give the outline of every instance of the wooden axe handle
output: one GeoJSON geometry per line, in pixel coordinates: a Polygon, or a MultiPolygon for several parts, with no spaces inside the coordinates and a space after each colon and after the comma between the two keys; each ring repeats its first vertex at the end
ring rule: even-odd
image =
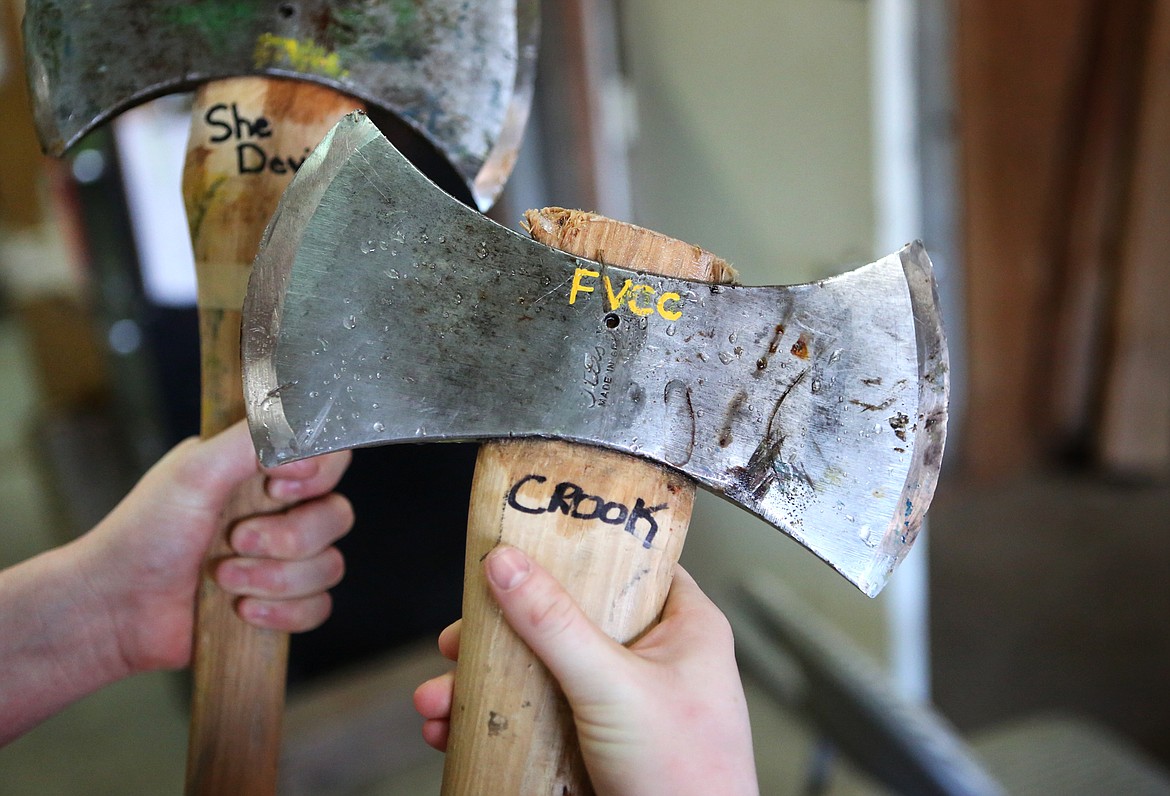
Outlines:
{"type": "MultiPolygon", "coordinates": [[[[263,232],[296,168],[341,116],[361,105],[345,95],[313,84],[265,78],[240,78],[204,84],[194,96],[191,132],[183,175],[183,193],[196,261],[202,377],[201,435],[207,437],[220,432],[244,416],[240,355],[241,310],[249,272],[263,232]]],[[[262,796],[275,793],[287,664],[288,634],[257,629],[237,617],[232,597],[221,591],[206,573],[199,591],[193,662],[194,679],[186,790],[187,794],[262,796]]],[[[224,515],[222,529],[208,554],[208,567],[229,554],[228,532],[236,519],[278,509],[265,495],[260,476],[240,492],[224,515]]]]}
{"type": "MultiPolygon", "coordinates": [[[[593,792],[580,757],[575,729],[565,699],[547,671],[505,623],[487,588],[482,561],[495,546],[504,543],[523,549],[564,584],[586,613],[616,640],[630,644],[659,618],[687,532],[695,488],[691,480],[647,461],[609,451],[556,441],[526,440],[483,444],[475,470],[468,527],[462,631],[443,788],[445,796],[472,794],[587,794],[593,792]]],[[[720,259],[699,248],[632,225],[586,213],[555,208],[528,212],[526,222],[534,238],[553,247],[611,265],[712,282],[732,282],[735,272],[720,259]]],[[[605,351],[581,366],[583,382],[605,387],[605,351]]],[[[620,308],[614,311],[619,323],[638,322],[637,316],[620,308]]]]}

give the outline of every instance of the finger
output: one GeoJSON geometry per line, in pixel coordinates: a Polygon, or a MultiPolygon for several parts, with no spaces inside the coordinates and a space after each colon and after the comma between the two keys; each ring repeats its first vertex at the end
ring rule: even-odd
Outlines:
{"type": "Polygon", "coordinates": [[[266,600],[287,600],[309,597],[333,587],[341,580],[344,574],[344,561],[337,548],[329,548],[319,554],[307,559],[292,561],[281,561],[272,559],[237,557],[224,560],[216,567],[215,578],[220,587],[231,594],[256,597],[266,600]]]}
{"type": "Polygon", "coordinates": [[[663,608],[663,618],[673,613],[689,610],[712,608],[718,610],[713,601],[706,595],[690,573],[680,565],[676,564],[670,590],[663,608]]]}
{"type": "Polygon", "coordinates": [[[720,609],[702,590],[696,581],[683,567],[676,565],[674,577],[664,605],[660,622],[630,647],[644,657],[655,658],[664,656],[673,659],[679,651],[696,650],[732,650],[734,643],[730,624],[720,609]]]}
{"type": "Polygon", "coordinates": [[[515,548],[504,546],[495,549],[484,562],[490,587],[508,623],[550,670],[570,700],[593,699],[612,690],[611,681],[621,681],[621,677],[613,677],[613,671],[624,666],[626,651],[588,619],[565,589],[545,570],[515,548]]]}
{"type": "Polygon", "coordinates": [[[456,661],[458,658],[460,646],[462,619],[460,619],[450,625],[441,632],[438,639],[438,646],[440,651],[443,656],[452,661],[456,661]]]}
{"type": "Polygon", "coordinates": [[[422,735],[425,742],[430,746],[440,752],[446,752],[448,747],[450,724],[449,720],[437,719],[425,721],[422,728],[422,735]]]}
{"type": "Polygon", "coordinates": [[[286,464],[265,471],[268,477],[266,488],[269,495],[275,499],[285,501],[303,500],[324,495],[334,489],[349,466],[352,456],[351,451],[340,451],[286,464]]]}
{"type": "Polygon", "coordinates": [[[451,711],[454,686],[454,672],[449,672],[427,680],[418,686],[413,695],[413,703],[417,712],[425,719],[449,719],[451,711]]]}
{"type": "Polygon", "coordinates": [[[702,590],[692,576],[680,566],[676,565],[673,579],[664,604],[659,626],[665,624],[669,627],[674,624],[705,629],[721,620],[724,615],[702,590]]]}
{"type": "Polygon", "coordinates": [[[236,524],[229,535],[232,550],[244,556],[289,560],[304,559],[317,555],[343,537],[353,527],[354,513],[350,502],[343,496],[333,493],[299,505],[281,513],[249,517],[236,524]]]}
{"type": "Polygon", "coordinates": [[[265,600],[252,597],[244,597],[237,602],[236,609],[241,618],[257,627],[286,632],[303,632],[314,629],[322,624],[330,615],[332,608],[332,599],[328,593],[319,593],[303,599],[280,601],[265,600]]]}

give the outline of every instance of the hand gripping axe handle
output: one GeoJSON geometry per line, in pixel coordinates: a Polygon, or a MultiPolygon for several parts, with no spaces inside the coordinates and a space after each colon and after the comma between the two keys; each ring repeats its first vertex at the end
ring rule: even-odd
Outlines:
{"type": "MultiPolygon", "coordinates": [[[[593,792],[579,753],[571,711],[555,682],[531,652],[508,627],[488,591],[481,562],[499,543],[520,547],[561,581],[589,617],[620,643],[631,643],[657,622],[687,533],[696,483],[677,472],[627,454],[555,440],[528,439],[486,442],[481,448],[473,481],[468,524],[462,629],[443,794],[587,794],[593,792]],[[582,521],[585,516],[603,517],[604,522],[582,521]],[[508,505],[522,505],[527,511],[505,510],[508,505]],[[559,493],[560,507],[548,508],[559,493]]],[[[526,213],[526,226],[534,239],[571,254],[612,265],[705,282],[728,283],[736,276],[729,264],[702,249],[633,225],[578,211],[548,209],[526,213]]]]}

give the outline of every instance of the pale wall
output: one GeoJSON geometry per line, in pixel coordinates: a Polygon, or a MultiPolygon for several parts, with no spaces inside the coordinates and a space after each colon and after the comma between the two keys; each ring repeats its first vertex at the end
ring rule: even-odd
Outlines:
{"type": "MultiPolygon", "coordinates": [[[[631,161],[634,216],[638,223],[700,245],[732,261],[745,283],[792,283],[824,277],[872,259],[874,216],[873,208],[867,4],[853,0],[623,0],[620,13],[626,67],[636,93],[638,130],[631,161]]],[[[708,588],[717,588],[744,570],[762,566],[778,572],[841,627],[876,652],[885,645],[885,617],[878,601],[870,600],[789,539],[735,507],[702,492],[683,561],[708,588]]]]}

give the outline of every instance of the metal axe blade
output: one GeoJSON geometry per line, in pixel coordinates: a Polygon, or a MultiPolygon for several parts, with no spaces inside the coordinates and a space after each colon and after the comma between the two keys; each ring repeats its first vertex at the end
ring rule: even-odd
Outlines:
{"type": "Polygon", "coordinates": [[[936,483],[945,437],[948,366],[930,261],[918,242],[858,270],[816,283],[785,287],[718,286],[638,273],[567,255],[501,227],[453,200],[413,168],[363,115],[353,114],[339,123],[302,168],[283,198],[255,264],[244,311],[243,349],[246,402],[257,448],[268,465],[339,449],[376,444],[544,436],[597,445],[648,458],[684,473],[791,535],[869,595],[877,594],[914,539],[936,483]]]}
{"type": "Polygon", "coordinates": [[[539,4],[534,0],[488,0],[471,4],[458,0],[432,0],[426,3],[361,2],[357,0],[281,0],[277,2],[175,2],[171,0],[98,0],[80,4],[64,0],[29,0],[24,29],[30,88],[39,135],[47,152],[58,156],[88,131],[132,105],[157,96],[225,77],[256,75],[310,80],[397,113],[430,141],[452,163],[483,210],[492,204],[511,170],[529,109],[534,81],[539,4]]]}

